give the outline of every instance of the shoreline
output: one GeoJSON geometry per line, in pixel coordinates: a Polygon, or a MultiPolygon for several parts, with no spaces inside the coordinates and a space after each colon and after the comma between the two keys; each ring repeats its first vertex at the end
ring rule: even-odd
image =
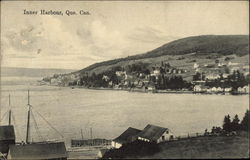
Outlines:
{"type": "MultiPolygon", "coordinates": [[[[135,92],[138,93],[145,93],[162,94],[190,94],[207,95],[236,95],[234,96],[243,95],[249,95],[250,93],[246,93],[230,92],[203,92],[187,91],[169,90],[150,90],[134,89],[122,88],[117,89],[111,88],[104,88],[92,87],[74,86],[69,86],[51,85],[47,85],[47,86],[64,87],[73,89],[77,88],[81,89],[81,88],[85,89],[96,90],[102,90],[119,91],[135,92]]],[[[42,86],[41,84],[40,86],[42,86]]]]}

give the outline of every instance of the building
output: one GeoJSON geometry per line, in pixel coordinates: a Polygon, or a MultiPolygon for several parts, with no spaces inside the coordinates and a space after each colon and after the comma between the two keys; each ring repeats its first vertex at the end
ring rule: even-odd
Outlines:
{"type": "Polygon", "coordinates": [[[216,87],[212,87],[211,90],[213,92],[217,92],[217,88],[216,87]]]}
{"type": "Polygon", "coordinates": [[[195,63],[194,62],[193,68],[195,69],[199,68],[199,64],[195,63]]]}
{"type": "Polygon", "coordinates": [[[7,159],[10,160],[67,160],[67,153],[66,148],[64,142],[48,142],[44,143],[38,143],[26,144],[14,145],[10,145],[10,146],[7,159]]]}
{"type": "Polygon", "coordinates": [[[228,78],[230,74],[224,73],[223,72],[222,76],[224,79],[228,78]]]}
{"type": "Polygon", "coordinates": [[[149,124],[137,135],[138,139],[139,140],[148,142],[152,142],[159,143],[165,141],[167,141],[173,139],[173,135],[168,128],[165,128],[149,124]]]}
{"type": "Polygon", "coordinates": [[[137,134],[141,132],[141,130],[134,128],[130,127],[119,136],[113,140],[112,139],[111,146],[114,148],[119,148],[124,144],[132,142],[137,139],[137,137],[136,139],[137,134]]]}
{"type": "Polygon", "coordinates": [[[234,66],[238,65],[238,63],[234,63],[230,61],[228,64],[228,66],[234,66]]]}
{"type": "Polygon", "coordinates": [[[217,92],[223,92],[223,88],[219,87],[217,88],[217,92]]]}
{"type": "Polygon", "coordinates": [[[208,74],[210,75],[206,75],[206,79],[209,80],[213,80],[221,78],[220,77],[220,75],[218,74],[208,74]]]}
{"type": "Polygon", "coordinates": [[[250,93],[249,88],[249,84],[248,86],[238,87],[237,91],[240,93],[250,93]]]}
{"type": "Polygon", "coordinates": [[[196,85],[193,87],[193,91],[196,92],[206,92],[208,88],[207,86],[201,85],[196,85]]]}
{"type": "Polygon", "coordinates": [[[246,93],[250,93],[249,86],[249,85],[245,86],[243,88],[245,92],[246,93]]]}
{"type": "Polygon", "coordinates": [[[224,91],[227,92],[231,92],[232,91],[232,87],[228,87],[230,88],[224,88],[224,91]]]}
{"type": "Polygon", "coordinates": [[[14,144],[15,144],[15,136],[14,127],[11,125],[7,125],[5,126],[0,126],[0,153],[7,154],[9,149],[9,145],[14,144]]]}

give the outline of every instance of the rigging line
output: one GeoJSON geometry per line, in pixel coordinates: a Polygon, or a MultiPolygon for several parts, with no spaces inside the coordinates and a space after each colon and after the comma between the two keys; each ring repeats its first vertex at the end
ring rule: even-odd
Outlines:
{"type": "Polygon", "coordinates": [[[36,120],[32,111],[31,109],[31,115],[35,125],[35,129],[37,134],[42,141],[44,141],[44,138],[41,134],[38,127],[36,120]]]}
{"type": "Polygon", "coordinates": [[[6,116],[8,112],[7,110],[1,118],[1,121],[3,121],[6,116]]]}
{"type": "Polygon", "coordinates": [[[53,126],[53,125],[48,122],[39,112],[35,110],[40,117],[53,129],[63,138],[65,137],[54,127],[53,126]]]}
{"type": "MultiPolygon", "coordinates": [[[[16,122],[13,111],[12,114],[13,115],[11,115],[13,119],[14,126],[17,126],[16,122]]],[[[22,136],[18,133],[20,133],[18,127],[15,127],[16,132],[18,136],[22,136]]]]}

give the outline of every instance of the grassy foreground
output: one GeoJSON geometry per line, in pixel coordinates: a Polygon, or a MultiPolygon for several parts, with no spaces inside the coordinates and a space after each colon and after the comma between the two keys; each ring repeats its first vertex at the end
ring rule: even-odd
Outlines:
{"type": "Polygon", "coordinates": [[[152,150],[146,147],[139,149],[135,149],[139,142],[132,144],[134,143],[121,147],[120,149],[112,150],[106,154],[103,158],[111,158],[118,159],[116,158],[127,159],[131,159],[135,158],[140,159],[167,159],[176,158],[187,159],[194,158],[198,159],[203,158],[249,158],[249,136],[246,132],[242,132],[236,136],[214,136],[198,137],[186,139],[179,140],[177,141],[165,142],[154,146],[154,152],[149,153],[148,150],[152,150]]]}

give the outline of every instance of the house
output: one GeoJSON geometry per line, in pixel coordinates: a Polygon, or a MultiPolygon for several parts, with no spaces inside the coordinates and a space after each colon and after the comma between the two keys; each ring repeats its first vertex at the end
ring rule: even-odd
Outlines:
{"type": "Polygon", "coordinates": [[[249,86],[246,86],[242,87],[238,87],[237,91],[240,93],[249,93],[249,86]]]}
{"type": "Polygon", "coordinates": [[[244,91],[243,87],[238,87],[237,91],[240,93],[244,93],[244,91]]]}
{"type": "Polygon", "coordinates": [[[222,76],[224,79],[229,78],[227,77],[231,74],[223,73],[222,76]]]}
{"type": "Polygon", "coordinates": [[[201,85],[196,85],[193,87],[193,91],[196,92],[206,92],[208,88],[207,86],[201,85]]]}
{"type": "Polygon", "coordinates": [[[154,71],[149,75],[157,77],[160,75],[160,70],[158,69],[154,69],[156,70],[152,70],[154,71]]]}
{"type": "Polygon", "coordinates": [[[232,87],[228,87],[230,88],[224,88],[224,91],[227,92],[231,92],[232,91],[232,87]]]}
{"type": "Polygon", "coordinates": [[[217,92],[217,88],[216,87],[212,87],[211,90],[213,92],[217,92]]]}
{"type": "Polygon", "coordinates": [[[223,88],[219,87],[217,88],[217,92],[223,92],[223,88]]]}
{"type": "Polygon", "coordinates": [[[116,71],[116,74],[119,78],[121,76],[125,76],[126,75],[126,71],[122,72],[124,71],[116,71]]]}
{"type": "Polygon", "coordinates": [[[110,78],[108,76],[104,75],[103,74],[102,80],[105,80],[106,82],[110,80],[110,78]]]}
{"type": "Polygon", "coordinates": [[[239,64],[237,63],[232,63],[231,60],[228,64],[228,66],[235,66],[239,64]]]}
{"type": "Polygon", "coordinates": [[[53,160],[58,159],[63,160],[67,160],[67,153],[66,148],[64,142],[48,142],[44,143],[38,143],[24,144],[14,145],[10,145],[7,159],[10,160],[53,160]]]}
{"type": "Polygon", "coordinates": [[[130,127],[119,136],[113,140],[112,139],[111,146],[114,148],[119,148],[124,144],[132,142],[137,139],[136,136],[140,131],[141,133],[141,130],[134,128],[130,127]]]}
{"type": "Polygon", "coordinates": [[[245,86],[243,88],[245,92],[246,93],[250,93],[249,86],[249,85],[245,86]]]}
{"type": "Polygon", "coordinates": [[[220,75],[218,74],[208,74],[210,75],[206,75],[206,79],[209,80],[213,80],[221,78],[220,77],[220,75]]]}
{"type": "Polygon", "coordinates": [[[194,62],[193,68],[195,69],[199,68],[199,64],[195,63],[194,62]]]}
{"type": "Polygon", "coordinates": [[[162,127],[149,124],[137,135],[138,139],[139,140],[148,142],[152,142],[159,143],[165,141],[167,141],[173,139],[173,135],[168,128],[164,128],[162,127]]]}

